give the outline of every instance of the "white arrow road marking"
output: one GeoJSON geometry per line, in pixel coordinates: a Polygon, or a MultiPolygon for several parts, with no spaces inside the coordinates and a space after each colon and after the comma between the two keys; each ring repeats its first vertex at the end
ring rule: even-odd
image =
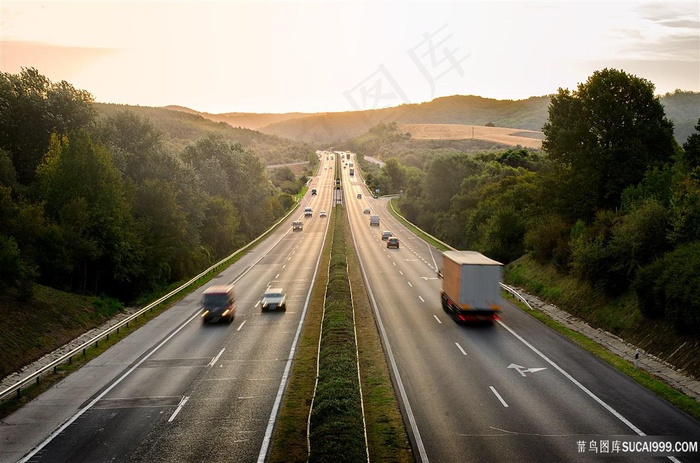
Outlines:
{"type": "Polygon", "coordinates": [[[521,376],[525,377],[527,372],[531,372],[532,373],[536,372],[547,369],[545,368],[528,368],[512,363],[506,368],[513,368],[521,374],[521,376]]]}

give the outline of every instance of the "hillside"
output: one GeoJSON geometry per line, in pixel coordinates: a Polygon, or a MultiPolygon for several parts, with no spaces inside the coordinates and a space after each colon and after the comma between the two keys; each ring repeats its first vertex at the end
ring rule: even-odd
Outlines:
{"type": "Polygon", "coordinates": [[[268,113],[251,113],[235,112],[215,114],[204,112],[199,112],[185,107],[174,105],[170,105],[163,108],[172,110],[201,115],[203,117],[216,122],[225,122],[232,126],[257,130],[267,125],[297,118],[309,116],[309,114],[303,113],[284,113],[280,114],[268,113]]]}
{"type": "Polygon", "coordinates": [[[479,140],[490,141],[509,146],[514,146],[518,145],[529,148],[541,149],[543,133],[541,132],[498,127],[491,127],[455,124],[407,124],[399,126],[399,130],[404,133],[411,133],[411,140],[479,140]]]}
{"type": "Polygon", "coordinates": [[[119,112],[127,110],[147,119],[163,134],[164,142],[176,149],[180,149],[210,133],[214,133],[222,136],[227,139],[241,143],[244,147],[252,150],[266,165],[277,164],[299,161],[307,161],[312,151],[308,145],[246,128],[235,128],[224,122],[215,122],[197,112],[183,108],[177,110],[151,107],[98,103],[93,103],[100,117],[108,117],[119,112]]]}
{"type": "MultiPolygon", "coordinates": [[[[407,104],[396,107],[373,110],[310,114],[298,113],[276,114],[229,113],[219,114],[195,113],[214,121],[223,121],[235,126],[258,129],[264,133],[297,140],[327,144],[356,137],[381,122],[396,122],[401,125],[412,124],[454,124],[483,126],[489,122],[500,128],[508,127],[525,130],[540,131],[548,116],[549,96],[532,97],[524,100],[499,100],[474,96],[457,95],[438,98],[429,102],[417,104],[407,104]]],[[[678,91],[660,97],[666,109],[667,116],[674,122],[676,139],[681,144],[685,141],[700,117],[700,93],[678,91]]],[[[193,112],[186,108],[176,107],[181,111],[193,112]]]]}
{"type": "Polygon", "coordinates": [[[287,120],[268,125],[260,129],[263,132],[300,140],[328,143],[357,136],[379,123],[397,122],[399,124],[462,124],[482,126],[490,122],[499,127],[512,127],[520,129],[539,131],[546,120],[549,97],[533,97],[526,100],[498,100],[472,96],[455,96],[438,98],[430,102],[418,104],[407,104],[396,107],[374,110],[319,114],[287,120]]]}

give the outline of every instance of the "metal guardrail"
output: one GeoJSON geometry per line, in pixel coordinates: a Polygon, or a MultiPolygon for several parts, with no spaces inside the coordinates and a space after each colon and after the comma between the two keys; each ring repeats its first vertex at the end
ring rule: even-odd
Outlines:
{"type": "Polygon", "coordinates": [[[523,303],[531,310],[535,310],[533,308],[522,295],[521,295],[513,288],[509,286],[502,283],[499,283],[502,289],[504,290],[523,303]]]}
{"type": "Polygon", "coordinates": [[[104,331],[45,366],[17,382],[13,385],[0,392],[0,402],[4,401],[13,394],[20,396],[22,388],[32,383],[39,384],[41,377],[51,370],[55,373],[58,366],[67,362],[72,362],[72,358],[80,353],[85,354],[87,349],[93,346],[97,347],[100,340],[109,339],[110,334],[119,332],[120,328],[127,327],[139,317],[152,310],[158,305],[188,288],[200,279],[254,245],[287,219],[296,209],[297,209],[299,202],[284,216],[262,234],[246,245],[220,261],[214,264],[182,285],[136,312],[121,322],[104,331]]]}

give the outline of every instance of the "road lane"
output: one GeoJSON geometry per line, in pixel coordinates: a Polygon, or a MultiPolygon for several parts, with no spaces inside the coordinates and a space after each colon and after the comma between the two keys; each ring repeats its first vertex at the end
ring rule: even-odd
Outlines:
{"type": "MultiPolygon", "coordinates": [[[[31,461],[71,462],[82,461],[191,461],[200,459],[257,461],[288,360],[292,343],[299,326],[316,269],[328,220],[317,216],[321,209],[330,210],[332,171],[322,169],[320,177],[313,180],[311,186],[318,189],[318,195],[307,194],[301,205],[314,208],[314,217],[303,219],[301,209],[266,240],[207,285],[235,283],[236,315],[232,324],[202,325],[198,315],[202,287],[147,325],[156,324],[160,330],[142,328],[121,342],[128,344],[145,335],[150,338],[150,342],[141,339],[136,344],[149,346],[116,375],[101,379],[105,382],[79,408],[80,414],[31,455],[31,461]],[[281,286],[288,294],[287,312],[262,313],[258,302],[267,286],[281,286]],[[305,223],[303,232],[291,232],[291,221],[299,219],[305,223]]],[[[0,456],[14,462],[19,449],[33,440],[13,443],[12,454],[3,452],[0,456]]],[[[23,415],[22,409],[5,421],[11,426],[23,427],[23,415]]],[[[70,376],[70,382],[78,385],[90,368],[84,368],[70,376]]],[[[111,360],[96,358],[94,363],[115,362],[123,364],[124,360],[106,353],[111,360]]],[[[36,434],[44,432],[43,440],[50,431],[35,429],[36,434]]],[[[20,456],[30,451],[28,446],[20,456]]]]}
{"type": "MultiPolygon", "coordinates": [[[[380,230],[368,226],[367,216],[361,213],[366,204],[346,197],[356,244],[389,341],[425,451],[424,461],[590,461],[594,455],[579,452],[577,439],[593,437],[603,439],[636,435],[636,428],[650,435],[664,435],[672,428],[675,436],[700,436],[700,428],[697,421],[678,411],[605,364],[508,303],[502,313],[504,325],[458,326],[442,310],[439,297],[440,282],[435,276],[435,264],[440,265],[439,256],[387,213],[385,200],[367,199],[366,203],[381,217],[380,230]],[[387,250],[379,244],[379,231],[389,229],[401,239],[401,250],[387,250]],[[556,369],[523,341],[544,354],[563,371],[556,369]],[[584,392],[569,376],[592,393],[584,392]],[[634,397],[635,407],[630,407],[629,397],[634,397]],[[605,406],[590,395],[596,395],[605,406]]],[[[628,455],[615,457],[616,461],[653,461],[628,455]]]]}

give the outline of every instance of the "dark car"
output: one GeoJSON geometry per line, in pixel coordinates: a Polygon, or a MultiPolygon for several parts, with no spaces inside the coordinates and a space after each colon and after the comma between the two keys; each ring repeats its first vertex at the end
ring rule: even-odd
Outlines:
{"type": "Polygon", "coordinates": [[[229,323],[233,321],[235,314],[235,299],[232,285],[220,286],[211,286],[204,291],[202,301],[202,311],[201,315],[203,323],[225,321],[229,323]]]}
{"type": "Polygon", "coordinates": [[[399,249],[399,239],[396,237],[392,236],[387,239],[387,248],[394,248],[399,249]]]}

